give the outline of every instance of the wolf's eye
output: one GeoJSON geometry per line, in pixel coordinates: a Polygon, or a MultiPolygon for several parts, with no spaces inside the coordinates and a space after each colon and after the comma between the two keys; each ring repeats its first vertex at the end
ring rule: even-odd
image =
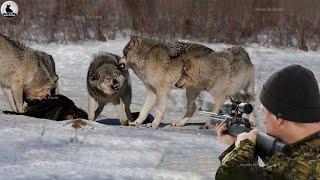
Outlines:
{"type": "Polygon", "coordinates": [[[52,79],[48,78],[47,77],[47,82],[51,83],[54,82],[52,79]]]}

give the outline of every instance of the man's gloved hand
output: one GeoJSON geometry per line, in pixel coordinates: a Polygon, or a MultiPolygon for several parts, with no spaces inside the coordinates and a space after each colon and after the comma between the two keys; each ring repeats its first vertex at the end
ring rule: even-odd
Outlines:
{"type": "Polygon", "coordinates": [[[221,122],[216,124],[215,130],[216,130],[218,137],[217,135],[218,140],[219,140],[230,145],[236,142],[237,138],[233,136],[227,134],[226,132],[228,128],[227,129],[227,124],[223,121],[221,122]]]}
{"type": "Polygon", "coordinates": [[[255,144],[256,144],[257,135],[258,131],[257,129],[254,129],[252,130],[248,133],[244,132],[246,133],[242,133],[238,135],[236,140],[235,145],[238,146],[242,140],[248,139],[255,144]]]}

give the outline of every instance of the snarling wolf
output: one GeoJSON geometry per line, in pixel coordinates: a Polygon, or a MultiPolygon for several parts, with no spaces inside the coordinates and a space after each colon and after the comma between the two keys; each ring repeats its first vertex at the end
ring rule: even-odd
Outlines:
{"type": "MultiPolygon", "coordinates": [[[[254,67],[247,53],[244,48],[237,46],[219,52],[211,53],[206,56],[204,56],[197,58],[187,58],[183,59],[183,66],[181,70],[181,76],[179,80],[176,84],[176,87],[183,88],[192,88],[209,92],[214,98],[214,106],[212,110],[213,112],[217,113],[226,99],[232,97],[239,100],[253,104],[254,98],[254,67]]],[[[181,120],[174,123],[177,126],[183,126],[186,122],[186,120],[181,120]]],[[[254,117],[254,113],[252,113],[249,119],[251,123],[256,124],[254,117]]],[[[210,126],[210,121],[208,121],[205,126],[206,127],[210,126]]]]}
{"type": "Polygon", "coordinates": [[[127,120],[133,120],[132,115],[130,110],[130,106],[132,97],[131,86],[131,82],[128,70],[123,69],[126,67],[119,65],[120,57],[114,54],[108,53],[101,53],[98,55],[96,55],[90,65],[87,76],[87,89],[89,93],[89,99],[88,108],[89,120],[93,120],[97,118],[102,111],[105,105],[111,103],[116,106],[121,124],[123,125],[127,125],[127,120]],[[98,102],[98,107],[95,111],[95,102],[98,102]]]}
{"type": "MultiPolygon", "coordinates": [[[[144,104],[142,107],[139,117],[133,122],[128,124],[137,126],[143,123],[154,104],[157,98],[157,105],[155,119],[151,124],[146,125],[154,128],[158,127],[163,117],[168,97],[172,89],[176,88],[175,85],[179,79],[181,70],[183,63],[180,59],[185,59],[205,56],[215,51],[200,44],[180,42],[165,42],[153,39],[133,36],[129,42],[128,42],[123,51],[123,58],[119,61],[127,68],[132,68],[134,72],[143,82],[147,90],[147,96],[144,104]]],[[[183,120],[191,118],[195,110],[195,101],[199,91],[195,88],[191,87],[186,89],[187,95],[187,111],[183,119],[183,120]]]]}
{"type": "Polygon", "coordinates": [[[24,103],[24,94],[27,99],[32,100],[37,99],[39,100],[51,95],[50,91],[51,91],[57,87],[58,76],[55,71],[55,64],[53,59],[51,55],[46,54],[45,52],[37,51],[27,47],[22,44],[7,37],[0,34],[0,84],[5,95],[11,107],[12,111],[21,113],[24,112],[23,101],[24,103]]]}

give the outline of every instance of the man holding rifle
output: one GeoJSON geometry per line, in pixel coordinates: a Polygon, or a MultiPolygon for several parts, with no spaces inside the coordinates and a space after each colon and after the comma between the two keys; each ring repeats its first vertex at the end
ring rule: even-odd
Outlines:
{"type": "Polygon", "coordinates": [[[216,125],[216,130],[218,135],[218,139],[229,144],[233,144],[220,156],[221,164],[218,169],[216,175],[216,179],[313,179],[320,179],[320,94],[318,85],[314,75],[310,70],[298,65],[292,65],[278,71],[269,77],[266,83],[264,84],[260,94],[261,107],[264,114],[264,121],[266,129],[266,133],[280,139],[285,143],[290,145],[292,149],[290,154],[279,153],[273,154],[264,167],[259,167],[255,150],[257,135],[257,130],[253,130],[248,133],[242,133],[235,137],[228,135],[226,132],[228,128],[226,123],[222,122],[216,125]]]}

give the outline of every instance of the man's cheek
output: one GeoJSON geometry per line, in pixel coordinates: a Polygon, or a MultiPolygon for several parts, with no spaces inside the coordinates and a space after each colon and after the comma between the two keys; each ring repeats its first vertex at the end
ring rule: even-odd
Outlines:
{"type": "Polygon", "coordinates": [[[272,132],[271,133],[272,130],[267,123],[266,125],[265,123],[265,129],[266,133],[271,134],[272,132]]]}
{"type": "Polygon", "coordinates": [[[266,114],[265,116],[264,114],[263,122],[266,126],[267,120],[266,114]]]}

